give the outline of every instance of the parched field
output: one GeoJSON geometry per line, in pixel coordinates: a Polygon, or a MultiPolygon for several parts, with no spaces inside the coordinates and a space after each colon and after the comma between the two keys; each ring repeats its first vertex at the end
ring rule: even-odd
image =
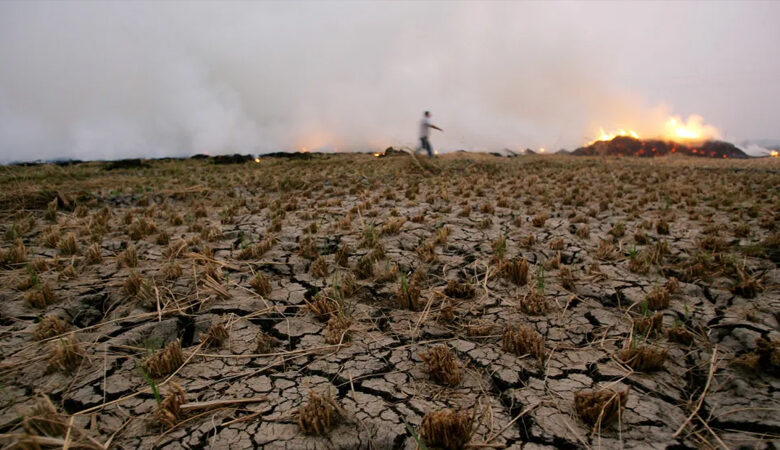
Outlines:
{"type": "Polygon", "coordinates": [[[313,155],[310,159],[266,158],[257,163],[217,165],[208,160],[149,161],[146,167],[107,170],[104,163],[0,168],[0,356],[0,442],[3,446],[91,448],[470,448],[777,448],[780,443],[780,167],[779,160],[609,159],[555,156],[511,158],[455,153],[428,163],[405,156],[377,158],[367,155],[313,155]]]}

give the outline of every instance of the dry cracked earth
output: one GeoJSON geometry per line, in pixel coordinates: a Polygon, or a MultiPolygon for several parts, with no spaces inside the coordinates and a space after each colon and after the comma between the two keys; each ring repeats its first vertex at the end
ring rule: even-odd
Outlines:
{"type": "Polygon", "coordinates": [[[500,158],[487,155],[454,154],[429,162],[404,156],[376,158],[366,155],[313,155],[309,158],[264,158],[260,162],[218,166],[209,160],[148,161],[141,166],[109,169],[107,163],[3,168],[0,178],[4,241],[0,255],[0,441],[6,447],[141,448],[571,448],[778,448],[780,444],[780,247],[780,165],[777,160],[611,159],[563,157],[500,158]]]}

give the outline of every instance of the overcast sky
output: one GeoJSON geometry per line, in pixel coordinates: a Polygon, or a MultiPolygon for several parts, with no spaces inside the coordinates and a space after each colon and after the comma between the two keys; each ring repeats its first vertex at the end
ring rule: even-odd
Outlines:
{"type": "Polygon", "coordinates": [[[780,138],[780,57],[780,2],[546,2],[451,3],[447,2],[241,2],[237,3],[10,1],[0,1],[0,161],[60,158],[96,159],[141,156],[176,156],[189,154],[335,148],[339,151],[381,149],[390,145],[414,145],[421,111],[431,109],[433,122],[446,130],[432,137],[434,146],[444,150],[469,149],[574,148],[596,137],[597,129],[632,128],[647,136],[660,129],[666,116],[699,114],[727,140],[780,138]]]}

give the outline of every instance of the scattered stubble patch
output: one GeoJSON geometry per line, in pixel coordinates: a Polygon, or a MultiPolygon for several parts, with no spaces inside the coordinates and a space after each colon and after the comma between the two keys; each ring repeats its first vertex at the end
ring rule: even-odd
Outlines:
{"type": "Polygon", "coordinates": [[[309,391],[307,403],[299,408],[297,415],[297,421],[300,428],[303,433],[309,435],[326,435],[341,421],[345,414],[345,412],[335,399],[329,396],[323,396],[313,391],[309,391]]]}
{"type": "Polygon", "coordinates": [[[34,338],[37,340],[43,340],[60,335],[68,331],[70,327],[63,320],[56,316],[44,316],[36,326],[34,332],[34,338]]]}
{"type": "Polygon", "coordinates": [[[171,382],[169,386],[169,393],[157,406],[155,410],[154,416],[157,421],[165,427],[170,428],[174,427],[182,416],[181,406],[186,403],[185,392],[177,383],[171,382]]]}
{"type": "Polygon", "coordinates": [[[654,346],[642,344],[635,344],[635,341],[629,341],[622,350],[618,352],[619,359],[634,370],[642,372],[649,372],[661,369],[664,364],[668,354],[667,350],[654,346]]]}
{"type": "Polygon", "coordinates": [[[603,389],[596,391],[587,390],[575,392],[574,402],[576,411],[584,422],[597,430],[607,426],[615,421],[621,415],[626,403],[628,395],[628,391],[617,392],[611,389],[603,389]]]}
{"type": "Polygon", "coordinates": [[[427,372],[433,380],[440,384],[451,386],[457,386],[461,382],[462,372],[459,364],[457,358],[449,348],[445,346],[436,346],[429,351],[418,354],[425,363],[427,372]]]}
{"type": "Polygon", "coordinates": [[[513,327],[507,325],[502,336],[502,347],[505,351],[520,355],[524,355],[529,354],[537,358],[538,363],[542,365],[545,355],[545,349],[544,338],[534,330],[526,326],[513,327]]]}
{"type": "Polygon", "coordinates": [[[150,356],[141,364],[143,369],[151,378],[159,378],[171,374],[183,364],[184,358],[181,347],[181,342],[177,339],[168,344],[166,347],[150,356]]]}
{"type": "Polygon", "coordinates": [[[449,450],[455,450],[463,448],[471,440],[474,430],[474,414],[468,411],[457,411],[454,409],[444,409],[427,412],[423,418],[419,431],[420,437],[425,441],[426,445],[435,448],[441,448],[449,450]]]}

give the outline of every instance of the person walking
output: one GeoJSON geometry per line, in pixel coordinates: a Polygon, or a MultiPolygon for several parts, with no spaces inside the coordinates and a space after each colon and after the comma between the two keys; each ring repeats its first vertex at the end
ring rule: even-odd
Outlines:
{"type": "Polygon", "coordinates": [[[430,117],[431,115],[429,111],[425,111],[422,119],[420,123],[419,137],[420,139],[421,148],[426,150],[430,158],[433,158],[434,152],[429,140],[429,129],[433,128],[439,131],[444,131],[442,129],[430,123],[430,117]]]}

